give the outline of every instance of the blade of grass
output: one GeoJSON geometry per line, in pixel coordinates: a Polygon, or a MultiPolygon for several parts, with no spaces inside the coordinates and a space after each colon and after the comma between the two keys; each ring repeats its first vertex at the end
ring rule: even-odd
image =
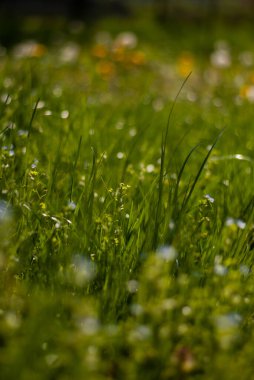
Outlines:
{"type": "Polygon", "coordinates": [[[208,152],[205,157],[201,164],[196,176],[188,193],[183,203],[181,208],[181,212],[185,210],[188,204],[193,192],[200,177],[205,165],[207,162],[214,148],[218,141],[221,137],[224,132],[224,129],[216,138],[214,142],[208,151],[208,152]]]}
{"type": "Polygon", "coordinates": [[[189,78],[191,74],[191,71],[184,80],[179,89],[177,93],[171,106],[167,121],[165,132],[166,133],[162,133],[161,146],[161,152],[160,171],[158,179],[158,191],[157,204],[155,216],[154,228],[154,232],[152,248],[156,249],[158,242],[159,230],[161,215],[162,200],[163,188],[164,171],[165,165],[165,161],[167,141],[168,137],[170,122],[176,103],[180,94],[182,90],[189,78]]]}
{"type": "Polygon", "coordinates": [[[38,98],[33,109],[33,110],[28,126],[28,133],[27,138],[29,139],[31,133],[32,127],[33,122],[37,111],[39,102],[40,102],[40,98],[38,98]]]}
{"type": "Polygon", "coordinates": [[[173,202],[174,210],[172,215],[173,219],[174,220],[175,220],[178,212],[179,211],[177,207],[178,205],[178,195],[180,182],[184,171],[187,164],[190,158],[194,152],[201,144],[199,143],[191,149],[191,150],[186,157],[181,167],[178,175],[174,193],[173,202]]]}
{"type": "Polygon", "coordinates": [[[77,150],[76,153],[75,159],[73,165],[71,176],[71,182],[70,189],[69,200],[71,203],[72,199],[73,191],[74,182],[74,178],[77,166],[78,159],[80,154],[80,152],[82,141],[82,136],[80,136],[80,137],[77,150]]]}

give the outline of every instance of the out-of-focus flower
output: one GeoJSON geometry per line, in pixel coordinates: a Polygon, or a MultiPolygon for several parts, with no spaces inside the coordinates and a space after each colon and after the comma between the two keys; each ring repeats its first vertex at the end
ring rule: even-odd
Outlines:
{"type": "Polygon", "coordinates": [[[214,203],[215,199],[208,194],[204,195],[204,198],[208,200],[210,203],[214,203]]]}
{"type": "Polygon", "coordinates": [[[193,55],[189,52],[183,52],[178,59],[177,64],[177,70],[179,74],[183,77],[186,77],[193,69],[195,62],[193,55]]]}
{"type": "Polygon", "coordinates": [[[105,45],[96,44],[92,49],[92,54],[94,57],[103,59],[104,58],[108,55],[108,50],[105,45]]]}
{"type": "Polygon", "coordinates": [[[239,219],[235,219],[231,217],[228,217],[225,222],[225,225],[228,227],[235,226],[239,228],[240,229],[245,229],[246,225],[246,224],[243,220],[239,219]]]}
{"type": "Polygon", "coordinates": [[[241,53],[240,52],[239,59],[240,62],[243,66],[248,67],[252,66],[254,62],[253,58],[253,54],[252,53],[248,51],[245,51],[241,53]]]}
{"type": "Polygon", "coordinates": [[[46,54],[47,50],[47,49],[44,45],[32,40],[28,40],[30,41],[25,41],[20,43],[15,46],[13,50],[13,54],[15,58],[38,57],[38,58],[46,54]]]}
{"type": "Polygon", "coordinates": [[[95,264],[91,261],[85,258],[80,255],[75,255],[73,259],[72,270],[73,270],[74,280],[76,285],[81,287],[89,281],[93,279],[96,273],[96,269],[95,264]]]}
{"type": "Polygon", "coordinates": [[[244,84],[240,89],[240,97],[247,100],[252,103],[253,101],[254,103],[254,85],[250,85],[244,84]]]}
{"type": "Polygon", "coordinates": [[[61,62],[66,63],[75,63],[79,57],[80,53],[80,47],[77,43],[73,42],[68,42],[61,48],[59,57],[61,62]]]}
{"type": "Polygon", "coordinates": [[[112,62],[104,60],[100,62],[96,65],[96,70],[98,74],[99,74],[103,77],[110,77],[114,75],[115,73],[115,66],[112,62]]]}
{"type": "Polygon", "coordinates": [[[177,253],[176,249],[172,246],[171,245],[169,246],[166,245],[164,246],[159,247],[157,251],[156,252],[157,256],[163,260],[167,262],[174,261],[177,257],[177,253]]]}
{"type": "Polygon", "coordinates": [[[60,114],[61,119],[68,119],[69,115],[69,111],[67,110],[63,110],[60,114]]]}
{"type": "Polygon", "coordinates": [[[126,53],[126,49],[125,51],[124,47],[120,46],[117,46],[113,48],[112,53],[112,59],[117,62],[122,62],[126,61],[127,54],[126,53]]]}
{"type": "Polygon", "coordinates": [[[145,54],[141,51],[136,51],[132,53],[130,57],[130,60],[133,65],[140,66],[144,65],[146,61],[145,54]]]}
{"type": "Polygon", "coordinates": [[[221,264],[215,264],[214,267],[214,272],[217,276],[221,276],[221,277],[225,276],[228,272],[228,268],[221,264]]]}
{"type": "Polygon", "coordinates": [[[221,41],[217,43],[215,49],[212,53],[210,57],[211,64],[216,67],[219,68],[226,68],[231,66],[232,61],[230,51],[227,43],[223,41],[221,41]]]}
{"type": "Polygon", "coordinates": [[[117,35],[117,36],[114,42],[114,46],[116,47],[120,47],[120,46],[125,48],[134,49],[137,45],[138,41],[137,37],[133,32],[127,31],[128,32],[123,32],[117,35]]]}
{"type": "Polygon", "coordinates": [[[124,157],[124,153],[122,152],[118,152],[116,156],[117,156],[118,159],[123,159],[124,157]]]}

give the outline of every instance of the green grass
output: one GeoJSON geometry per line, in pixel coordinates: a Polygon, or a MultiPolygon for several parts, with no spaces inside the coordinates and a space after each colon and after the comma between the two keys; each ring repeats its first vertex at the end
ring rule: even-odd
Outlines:
{"type": "Polygon", "coordinates": [[[125,21],[120,25],[114,20],[102,20],[87,37],[85,29],[77,35],[67,28],[56,39],[56,30],[47,34],[47,45],[30,44],[18,58],[17,45],[9,48],[0,60],[0,153],[1,157],[0,182],[0,380],[131,379],[251,379],[253,375],[253,304],[254,287],[252,266],[254,245],[253,212],[254,197],[253,188],[253,84],[254,65],[251,58],[254,53],[249,27],[242,25],[238,27],[215,25],[200,39],[200,31],[190,24],[178,30],[164,28],[152,21],[137,20],[125,21]],[[114,41],[120,31],[131,29],[136,33],[138,44],[132,48],[115,47],[104,34],[104,42],[96,43],[96,30],[109,30],[114,41]],[[222,68],[211,63],[211,54],[219,49],[231,55],[228,67],[222,68]],[[222,38],[229,44],[218,48],[213,45],[222,38]]]}

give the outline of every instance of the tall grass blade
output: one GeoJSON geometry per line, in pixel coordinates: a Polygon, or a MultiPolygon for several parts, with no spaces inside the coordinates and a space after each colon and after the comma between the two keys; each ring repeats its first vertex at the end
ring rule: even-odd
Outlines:
{"type": "Polygon", "coordinates": [[[76,154],[75,159],[73,165],[71,177],[71,184],[70,189],[69,200],[71,203],[72,199],[73,190],[74,182],[74,178],[77,166],[78,159],[80,154],[80,151],[82,143],[82,136],[80,136],[80,137],[76,154]]]}
{"type": "Polygon", "coordinates": [[[160,222],[161,216],[162,201],[163,189],[163,181],[164,177],[165,163],[166,149],[170,122],[176,103],[181,92],[186,83],[191,75],[191,71],[184,80],[179,89],[177,93],[171,106],[167,121],[165,132],[166,133],[162,133],[161,145],[160,170],[159,176],[158,179],[158,193],[156,209],[154,227],[154,231],[152,247],[155,250],[158,244],[159,228],[161,221],[160,222]]]}
{"type": "Polygon", "coordinates": [[[193,192],[199,179],[204,168],[215,146],[220,138],[224,132],[224,129],[216,138],[214,142],[208,151],[198,171],[196,176],[188,193],[182,205],[181,210],[182,211],[186,210],[186,208],[193,192]]]}
{"type": "Polygon", "coordinates": [[[29,122],[28,129],[28,135],[27,137],[29,138],[31,133],[32,127],[33,122],[37,111],[39,102],[40,102],[40,98],[38,98],[33,109],[33,111],[29,122]]]}

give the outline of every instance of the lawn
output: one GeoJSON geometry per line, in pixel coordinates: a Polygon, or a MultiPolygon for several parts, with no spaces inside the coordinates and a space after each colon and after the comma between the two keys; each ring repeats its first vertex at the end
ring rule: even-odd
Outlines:
{"type": "Polygon", "coordinates": [[[254,133],[254,64],[253,29],[249,23],[235,25],[210,21],[196,25],[191,22],[163,25],[150,18],[128,20],[103,19],[91,25],[59,21],[52,23],[30,19],[16,27],[15,38],[2,26],[3,45],[0,49],[0,311],[0,380],[75,380],[202,379],[249,380],[253,378],[254,335],[253,328],[254,295],[253,262],[254,248],[253,193],[254,133]]]}

